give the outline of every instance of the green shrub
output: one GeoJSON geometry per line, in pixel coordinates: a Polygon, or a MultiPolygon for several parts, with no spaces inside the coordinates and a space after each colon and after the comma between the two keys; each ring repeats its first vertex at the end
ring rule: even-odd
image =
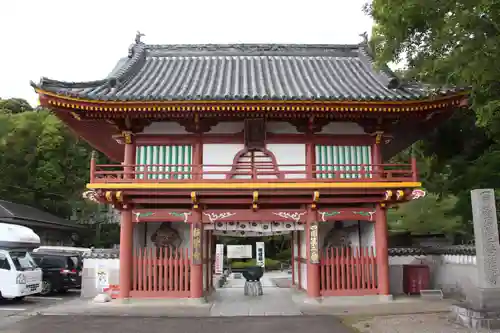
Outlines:
{"type": "Polygon", "coordinates": [[[276,255],[276,259],[282,262],[289,262],[291,259],[291,254],[292,250],[290,247],[289,249],[285,249],[285,250],[281,252],[276,255]]]}
{"type": "MultiPolygon", "coordinates": [[[[256,266],[256,261],[255,259],[251,259],[247,261],[232,261],[230,266],[234,269],[244,269],[248,267],[256,266]]],[[[265,265],[267,270],[276,270],[281,268],[281,262],[278,260],[273,259],[269,258],[265,258],[265,265]]]]}

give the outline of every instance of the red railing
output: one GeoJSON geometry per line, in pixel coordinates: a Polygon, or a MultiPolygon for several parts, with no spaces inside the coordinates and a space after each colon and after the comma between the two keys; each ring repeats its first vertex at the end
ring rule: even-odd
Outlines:
{"type": "Polygon", "coordinates": [[[303,164],[285,164],[279,165],[275,168],[268,165],[245,164],[231,165],[199,165],[177,164],[164,165],[160,164],[136,165],[97,165],[91,162],[90,181],[110,183],[121,182],[170,182],[174,181],[187,182],[192,182],[196,180],[206,182],[215,182],[225,179],[232,182],[244,182],[250,180],[258,182],[268,182],[269,180],[298,182],[303,181],[372,181],[392,181],[396,182],[407,181],[417,181],[416,167],[411,164],[373,164],[367,165],[345,164],[317,164],[310,167],[303,164]]]}
{"type": "Polygon", "coordinates": [[[320,264],[321,273],[320,274],[321,278],[320,282],[321,294],[325,296],[348,296],[377,294],[377,283],[376,258],[374,252],[373,247],[360,247],[348,248],[328,248],[323,254],[320,264]]]}
{"type": "Polygon", "coordinates": [[[188,255],[188,249],[175,250],[152,248],[142,248],[136,250],[133,260],[133,282],[132,286],[131,297],[153,298],[168,297],[176,298],[183,297],[189,297],[189,293],[190,263],[188,255]]]}

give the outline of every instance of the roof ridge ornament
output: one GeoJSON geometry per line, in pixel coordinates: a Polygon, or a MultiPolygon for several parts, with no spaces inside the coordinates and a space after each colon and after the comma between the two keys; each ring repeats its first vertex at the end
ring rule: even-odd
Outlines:
{"type": "Polygon", "coordinates": [[[135,43],[137,44],[141,44],[141,42],[142,44],[141,37],[143,37],[146,35],[142,33],[138,30],[136,33],[135,39],[135,43]]]}
{"type": "Polygon", "coordinates": [[[362,38],[362,42],[359,44],[369,45],[369,37],[367,32],[366,31],[358,35],[362,38]]]}

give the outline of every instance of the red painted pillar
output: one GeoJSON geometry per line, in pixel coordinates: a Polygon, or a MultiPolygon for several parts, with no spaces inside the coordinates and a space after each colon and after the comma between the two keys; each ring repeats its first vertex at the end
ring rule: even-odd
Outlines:
{"type": "Polygon", "coordinates": [[[135,168],[131,165],[135,165],[136,157],[136,144],[134,140],[132,132],[124,132],[123,137],[124,135],[124,143],[125,141],[124,148],[124,173],[125,171],[124,179],[131,179],[135,178],[133,172],[135,168]]]}
{"type": "Polygon", "coordinates": [[[295,243],[296,233],[297,232],[293,231],[291,233],[291,261],[292,279],[292,285],[295,285],[295,253],[294,249],[295,243]]]}
{"type": "Polygon", "coordinates": [[[190,298],[203,298],[203,253],[202,249],[203,229],[201,216],[201,212],[197,209],[193,209],[193,214],[195,218],[193,223],[191,225],[191,264],[190,287],[190,298]]]}
{"type": "Polygon", "coordinates": [[[319,254],[319,239],[318,241],[319,227],[318,223],[316,220],[316,212],[309,208],[307,215],[306,231],[307,257],[307,294],[309,298],[316,298],[320,297],[320,277],[319,254]]]}
{"type": "Polygon", "coordinates": [[[375,225],[375,236],[376,258],[377,267],[378,285],[378,290],[380,295],[389,295],[390,292],[389,287],[389,273],[388,250],[388,234],[386,214],[386,210],[381,204],[377,204],[376,208],[375,217],[376,218],[375,225]]]}
{"type": "Polygon", "coordinates": [[[302,272],[301,274],[302,266],[302,249],[301,234],[307,231],[303,230],[305,231],[298,231],[297,234],[297,278],[298,284],[297,282],[297,287],[300,291],[302,288],[302,272]]]}
{"type": "Polygon", "coordinates": [[[120,292],[119,297],[123,299],[130,297],[130,292],[132,285],[133,238],[133,230],[132,211],[129,209],[121,211],[120,238],[120,271],[119,275],[120,287],[120,292]]]}
{"type": "Polygon", "coordinates": [[[381,133],[376,135],[375,141],[372,146],[372,164],[374,165],[375,177],[376,178],[380,178],[384,175],[382,173],[383,169],[381,165],[382,163],[382,157],[381,146],[382,140],[381,133]]]}

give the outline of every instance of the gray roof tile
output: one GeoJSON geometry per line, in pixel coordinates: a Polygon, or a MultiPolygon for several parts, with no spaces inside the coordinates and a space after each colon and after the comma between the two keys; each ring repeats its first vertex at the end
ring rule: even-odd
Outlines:
{"type": "Polygon", "coordinates": [[[422,99],[434,94],[442,95],[456,91],[455,89],[433,90],[419,84],[402,84],[386,66],[381,70],[375,69],[372,58],[365,44],[355,45],[278,45],[274,44],[262,45],[243,44],[233,45],[147,45],[140,43],[131,46],[128,57],[120,60],[115,68],[106,79],[89,82],[64,82],[43,78],[35,87],[58,94],[94,100],[137,101],[153,100],[157,101],[238,100],[311,100],[330,101],[353,100],[366,101],[389,100],[407,100],[422,99]]]}

